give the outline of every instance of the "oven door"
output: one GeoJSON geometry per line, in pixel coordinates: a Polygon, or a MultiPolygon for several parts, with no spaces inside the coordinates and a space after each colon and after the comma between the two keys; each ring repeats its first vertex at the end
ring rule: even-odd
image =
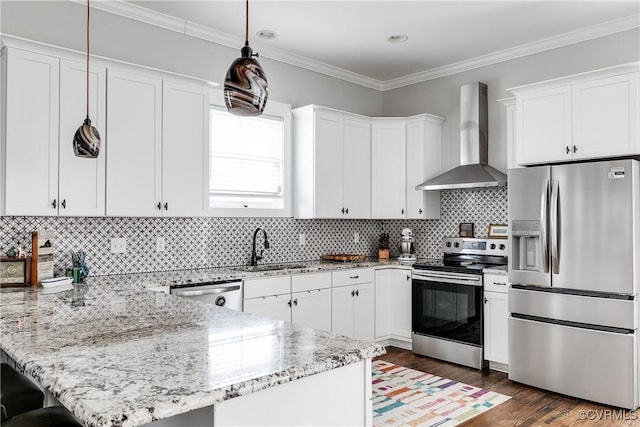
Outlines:
{"type": "Polygon", "coordinates": [[[420,334],[482,347],[483,341],[482,324],[483,320],[482,311],[482,275],[435,272],[427,271],[414,271],[412,275],[412,329],[415,334],[420,334]]]}

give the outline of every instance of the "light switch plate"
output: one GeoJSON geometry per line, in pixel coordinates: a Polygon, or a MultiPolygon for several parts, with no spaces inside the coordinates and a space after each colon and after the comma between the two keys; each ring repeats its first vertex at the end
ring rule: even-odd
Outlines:
{"type": "Polygon", "coordinates": [[[302,246],[306,244],[306,237],[305,233],[300,233],[299,236],[299,245],[302,246]]]}
{"type": "Polygon", "coordinates": [[[165,238],[160,236],[156,238],[156,250],[157,252],[161,252],[165,251],[165,238]]]}
{"type": "Polygon", "coordinates": [[[359,243],[360,241],[359,234],[360,233],[356,231],[356,232],[353,233],[353,242],[355,243],[359,243]]]}

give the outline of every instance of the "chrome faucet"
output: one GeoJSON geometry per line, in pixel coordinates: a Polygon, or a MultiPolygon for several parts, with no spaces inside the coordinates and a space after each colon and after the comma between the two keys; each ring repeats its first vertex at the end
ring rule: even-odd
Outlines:
{"type": "Polygon", "coordinates": [[[262,231],[264,238],[264,245],[263,243],[264,250],[269,249],[270,246],[267,238],[267,234],[265,230],[259,227],[254,231],[253,237],[252,250],[250,265],[252,266],[256,266],[258,261],[262,259],[263,250],[260,250],[260,256],[256,252],[256,238],[259,231],[262,231]]]}

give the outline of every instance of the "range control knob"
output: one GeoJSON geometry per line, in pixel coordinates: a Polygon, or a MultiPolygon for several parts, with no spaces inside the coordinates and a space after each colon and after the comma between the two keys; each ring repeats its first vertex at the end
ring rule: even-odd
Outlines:
{"type": "Polygon", "coordinates": [[[491,245],[490,243],[490,249],[493,250],[497,247],[496,246],[493,242],[491,245]]]}
{"type": "Polygon", "coordinates": [[[451,247],[451,242],[446,242],[446,247],[451,247]]]}
{"type": "Polygon", "coordinates": [[[506,246],[504,244],[500,244],[499,247],[500,250],[505,250],[506,246]]]}
{"type": "Polygon", "coordinates": [[[459,242],[455,242],[454,245],[455,248],[458,248],[460,246],[459,242]]]}

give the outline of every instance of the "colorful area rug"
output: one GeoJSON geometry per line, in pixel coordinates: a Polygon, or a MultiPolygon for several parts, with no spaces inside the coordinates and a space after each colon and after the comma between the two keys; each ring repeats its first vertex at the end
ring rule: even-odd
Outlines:
{"type": "Polygon", "coordinates": [[[400,366],[380,360],[372,362],[373,386],[373,425],[377,427],[396,426],[445,427],[455,426],[508,400],[509,396],[400,366]]]}

